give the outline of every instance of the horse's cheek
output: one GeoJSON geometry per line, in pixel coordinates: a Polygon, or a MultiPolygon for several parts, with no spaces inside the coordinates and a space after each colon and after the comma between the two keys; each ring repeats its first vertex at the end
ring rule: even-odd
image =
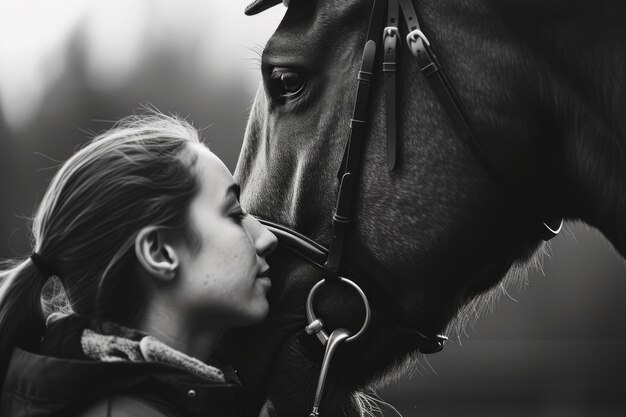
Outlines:
{"type": "MultiPolygon", "coordinates": [[[[307,415],[311,412],[321,367],[322,347],[319,352],[312,352],[303,345],[297,335],[294,335],[282,346],[275,362],[269,382],[267,394],[271,406],[267,410],[275,412],[267,414],[281,417],[299,415],[307,415]]],[[[350,403],[349,391],[344,384],[336,375],[331,368],[325,383],[325,387],[320,410],[320,415],[343,415],[342,410],[346,410],[350,403]]]]}
{"type": "Polygon", "coordinates": [[[312,381],[316,381],[320,368],[320,364],[307,358],[303,352],[303,348],[295,334],[282,346],[274,364],[268,387],[267,395],[273,406],[276,416],[299,415],[308,415],[314,399],[315,385],[312,381]],[[297,397],[292,393],[298,393],[297,397]]]}

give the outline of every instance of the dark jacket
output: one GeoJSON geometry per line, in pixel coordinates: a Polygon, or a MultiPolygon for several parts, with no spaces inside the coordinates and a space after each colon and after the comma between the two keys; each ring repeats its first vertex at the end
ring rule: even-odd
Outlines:
{"type": "Polygon", "coordinates": [[[81,335],[88,322],[78,317],[70,316],[51,325],[42,341],[41,349],[35,353],[18,348],[14,350],[4,383],[0,405],[0,417],[64,416],[99,417],[143,416],[148,417],[201,416],[205,417],[240,416],[241,411],[240,385],[232,369],[223,368],[227,383],[218,383],[207,380],[188,371],[166,364],[151,362],[103,362],[90,359],[81,352],[81,335]]]}

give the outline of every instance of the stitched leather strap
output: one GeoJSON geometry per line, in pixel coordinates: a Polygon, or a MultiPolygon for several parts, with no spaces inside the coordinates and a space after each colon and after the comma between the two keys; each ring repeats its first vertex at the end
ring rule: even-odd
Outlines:
{"type": "Polygon", "coordinates": [[[396,164],[397,158],[396,107],[396,84],[397,50],[400,42],[399,23],[399,7],[398,0],[388,0],[387,25],[383,30],[384,59],[382,68],[384,80],[386,103],[385,101],[386,117],[387,155],[387,164],[389,171],[393,170],[396,164]]]}
{"type": "MultiPolygon", "coordinates": [[[[471,128],[462,103],[452,84],[435,54],[428,39],[421,30],[412,0],[398,0],[406,23],[410,32],[407,38],[407,44],[416,58],[420,69],[437,97],[439,102],[451,122],[456,133],[470,148],[490,177],[494,180],[507,196],[515,196],[515,191],[510,184],[506,182],[489,161],[487,154],[482,143],[475,137],[471,128]]],[[[549,216],[548,220],[542,219],[536,223],[537,233],[542,239],[547,241],[557,235],[563,222],[561,217],[554,218],[549,216]]]]}
{"type": "MultiPolygon", "coordinates": [[[[457,135],[470,146],[485,167],[491,171],[491,167],[481,144],[474,136],[467,120],[463,106],[452,84],[449,80],[443,68],[436,57],[428,40],[422,32],[417,15],[413,6],[412,0],[399,0],[405,21],[410,32],[419,31],[422,35],[413,35],[413,41],[407,40],[408,45],[417,60],[420,70],[437,96],[439,102],[450,120],[457,135]]],[[[499,177],[493,172],[489,172],[495,178],[499,177]]]]}
{"type": "Polygon", "coordinates": [[[368,32],[368,38],[363,51],[361,65],[357,78],[357,88],[353,114],[350,124],[350,130],[339,173],[340,181],[339,191],[332,222],[332,234],[328,256],[325,266],[325,279],[329,282],[338,282],[338,272],[344,247],[348,227],[351,220],[351,215],[356,179],[358,175],[361,156],[361,148],[367,125],[367,113],[371,86],[374,76],[374,69],[376,54],[376,42],[373,40],[380,25],[379,19],[384,15],[384,7],[387,3],[383,0],[375,0],[370,17],[368,32]]]}
{"type": "Polygon", "coordinates": [[[351,213],[355,184],[355,178],[358,174],[362,141],[366,131],[367,104],[373,75],[376,47],[375,42],[370,40],[366,44],[364,49],[361,67],[358,78],[358,85],[353,117],[350,122],[350,134],[345,155],[345,168],[341,180],[336,207],[332,222],[332,237],[327,261],[325,265],[326,275],[326,280],[338,281],[338,270],[343,251],[347,229],[351,219],[351,213]]]}

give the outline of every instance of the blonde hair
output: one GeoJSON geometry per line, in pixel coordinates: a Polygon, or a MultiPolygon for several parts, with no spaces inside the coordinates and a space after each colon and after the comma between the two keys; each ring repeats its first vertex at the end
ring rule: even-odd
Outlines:
{"type": "Polygon", "coordinates": [[[4,378],[11,351],[17,345],[28,348],[39,341],[45,327],[44,315],[64,304],[74,312],[85,317],[128,323],[137,318],[143,306],[142,289],[132,270],[135,264],[134,241],[141,228],[153,225],[189,232],[187,210],[198,188],[194,167],[197,155],[189,145],[201,143],[196,130],[187,121],[153,112],[147,115],[133,116],[121,120],[111,129],[99,135],[65,162],[51,182],[36,212],[32,229],[33,251],[54,265],[65,294],[59,298],[59,284],[50,280],[28,259],[8,262],[8,267],[0,273],[0,382],[4,378]]]}

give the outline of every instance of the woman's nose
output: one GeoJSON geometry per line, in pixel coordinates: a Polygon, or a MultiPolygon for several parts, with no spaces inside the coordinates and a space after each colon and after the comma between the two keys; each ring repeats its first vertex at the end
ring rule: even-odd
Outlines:
{"type": "Polygon", "coordinates": [[[278,240],[276,237],[268,228],[263,225],[253,216],[248,216],[252,219],[250,222],[250,234],[252,238],[258,255],[264,257],[272,253],[277,248],[278,240]]]}

